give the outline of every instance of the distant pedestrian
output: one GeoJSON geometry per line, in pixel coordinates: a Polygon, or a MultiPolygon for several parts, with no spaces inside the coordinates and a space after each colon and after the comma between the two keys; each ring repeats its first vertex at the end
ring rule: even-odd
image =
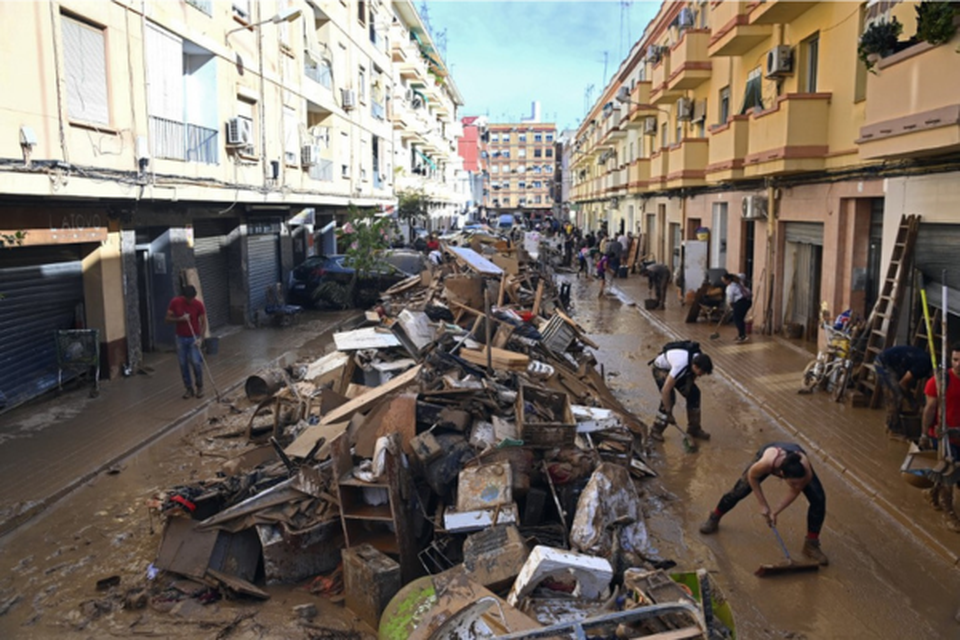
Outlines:
{"type": "Polygon", "coordinates": [[[718,530],[721,517],[727,513],[752,492],[759,502],[760,510],[768,525],[775,526],[777,515],[786,509],[802,492],[808,502],[807,533],[801,553],[823,565],[828,565],[828,558],[821,550],[819,538],[826,512],[826,499],[825,492],[804,450],[798,444],[776,442],[765,445],[757,452],[752,461],[730,491],[723,495],[716,507],[699,529],[702,534],[713,534],[718,530]],[[786,481],[789,488],[787,495],[776,509],[771,510],[760,485],[770,474],[786,481]]]}
{"type": "Polygon", "coordinates": [[[598,296],[604,296],[606,285],[606,281],[609,276],[610,270],[610,265],[609,256],[601,254],[596,263],[596,275],[600,282],[600,290],[598,296]]]}
{"type": "Polygon", "coordinates": [[[617,239],[611,237],[608,241],[606,248],[606,253],[609,257],[611,276],[617,279],[620,275],[619,271],[621,263],[621,259],[623,250],[621,245],[617,239]]]}
{"type": "Polygon", "coordinates": [[[733,320],[738,332],[736,341],[741,343],[748,340],[745,318],[748,311],[752,306],[752,293],[741,281],[737,275],[726,273],[720,277],[725,286],[726,303],[732,312],[733,320]]]}
{"type": "Polygon", "coordinates": [[[206,334],[207,321],[204,303],[196,298],[197,292],[194,286],[188,285],[183,288],[183,295],[174,297],[169,304],[165,317],[166,323],[175,323],[176,345],[181,374],[185,389],[184,400],[192,397],[203,398],[202,356],[200,350],[202,337],[206,334]],[[193,376],[191,380],[191,368],[193,376]]]}
{"type": "Polygon", "coordinates": [[[879,381],[884,390],[886,409],[886,428],[888,434],[897,437],[906,437],[901,418],[902,402],[906,398],[912,411],[917,409],[915,395],[918,385],[922,384],[933,372],[931,357],[921,348],[908,345],[901,345],[885,349],[876,357],[874,367],[879,381]]]}
{"type": "Polygon", "coordinates": [[[579,278],[582,273],[585,277],[589,276],[588,264],[589,260],[589,248],[583,243],[578,252],[578,268],[577,277],[579,278]]]}
{"type": "Polygon", "coordinates": [[[669,267],[661,263],[652,262],[644,265],[640,271],[640,275],[648,278],[648,292],[653,293],[657,303],[656,309],[665,309],[665,302],[667,294],[667,290],[672,278],[669,267]]]}

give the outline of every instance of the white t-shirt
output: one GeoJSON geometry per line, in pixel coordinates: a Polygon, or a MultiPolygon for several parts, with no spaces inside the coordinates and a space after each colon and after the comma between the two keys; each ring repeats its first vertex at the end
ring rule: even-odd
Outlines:
{"type": "Polygon", "coordinates": [[[734,281],[727,285],[725,292],[727,303],[731,306],[744,297],[743,290],[739,284],[734,281]]]}
{"type": "Polygon", "coordinates": [[[654,366],[659,369],[669,370],[669,375],[678,380],[688,368],[689,364],[690,356],[686,349],[672,349],[658,355],[654,362],[654,366]]]}

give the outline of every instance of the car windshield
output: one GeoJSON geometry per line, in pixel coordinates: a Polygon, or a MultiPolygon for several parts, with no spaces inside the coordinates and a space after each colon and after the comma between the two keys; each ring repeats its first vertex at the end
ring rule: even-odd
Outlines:
{"type": "Polygon", "coordinates": [[[398,269],[403,272],[411,275],[420,273],[423,268],[423,256],[418,252],[406,252],[404,253],[389,253],[384,256],[384,260],[398,269]]]}

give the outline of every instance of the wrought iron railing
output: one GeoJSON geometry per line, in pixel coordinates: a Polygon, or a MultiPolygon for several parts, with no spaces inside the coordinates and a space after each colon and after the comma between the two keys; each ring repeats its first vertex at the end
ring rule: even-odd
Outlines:
{"type": "Polygon", "coordinates": [[[314,61],[309,56],[305,56],[304,70],[304,74],[309,78],[320,84],[328,89],[332,89],[332,75],[331,68],[328,62],[324,61],[314,61]]]}
{"type": "Polygon", "coordinates": [[[210,164],[218,164],[218,142],[219,134],[217,130],[186,123],[150,116],[149,120],[150,136],[153,146],[153,155],[158,158],[170,159],[210,164]]]}
{"type": "Polygon", "coordinates": [[[333,182],[333,161],[328,159],[320,159],[316,164],[310,167],[308,173],[311,179],[326,182],[333,182]]]}
{"type": "Polygon", "coordinates": [[[186,0],[187,4],[191,5],[207,14],[208,15],[212,15],[212,0],[186,0]]]}

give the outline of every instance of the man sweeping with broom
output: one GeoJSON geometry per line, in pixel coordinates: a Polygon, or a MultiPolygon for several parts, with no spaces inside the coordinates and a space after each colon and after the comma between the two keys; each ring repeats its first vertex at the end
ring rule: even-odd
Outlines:
{"type": "Polygon", "coordinates": [[[825,517],[826,496],[823,488],[804,450],[796,443],[772,443],[763,446],[731,490],[724,495],[699,530],[703,534],[712,534],[718,530],[721,517],[752,492],[757,496],[761,513],[771,527],[775,527],[777,515],[787,508],[802,491],[808,502],[807,524],[808,530],[802,551],[805,556],[825,566],[830,561],[820,548],[819,536],[825,517]],[[788,494],[776,509],[771,510],[760,485],[770,474],[785,480],[789,488],[788,494]]]}

